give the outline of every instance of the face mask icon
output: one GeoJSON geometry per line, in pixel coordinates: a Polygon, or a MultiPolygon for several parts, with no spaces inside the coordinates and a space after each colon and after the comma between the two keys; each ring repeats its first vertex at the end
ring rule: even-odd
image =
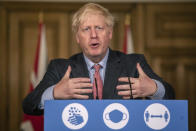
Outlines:
{"type": "Polygon", "coordinates": [[[129,120],[129,113],[126,107],[123,105],[119,103],[113,103],[109,105],[104,109],[103,116],[103,120],[105,124],[108,128],[114,129],[116,130],[124,128],[127,124],[129,120]]]}
{"type": "Polygon", "coordinates": [[[117,123],[121,121],[122,120],[126,120],[127,118],[127,114],[120,111],[116,109],[117,110],[114,110],[110,112],[105,114],[105,118],[106,120],[110,120],[115,123],[117,123]]]}

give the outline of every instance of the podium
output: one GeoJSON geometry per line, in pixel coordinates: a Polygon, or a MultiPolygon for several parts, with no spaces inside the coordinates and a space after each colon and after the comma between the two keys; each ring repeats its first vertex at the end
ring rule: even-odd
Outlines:
{"type": "Polygon", "coordinates": [[[53,100],[45,102],[44,121],[44,131],[67,131],[71,130],[88,131],[112,131],[116,130],[125,131],[154,131],[158,130],[171,131],[188,131],[188,104],[187,100],[53,100]]]}

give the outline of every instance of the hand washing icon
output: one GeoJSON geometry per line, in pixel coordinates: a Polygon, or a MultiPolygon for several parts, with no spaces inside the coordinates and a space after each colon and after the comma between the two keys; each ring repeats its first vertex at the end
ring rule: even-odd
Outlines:
{"type": "Polygon", "coordinates": [[[75,107],[71,107],[69,111],[69,114],[70,116],[68,120],[71,124],[75,125],[79,125],[80,124],[84,121],[82,116],[80,114],[81,111],[75,107]]]}
{"type": "Polygon", "coordinates": [[[72,103],[68,105],[64,108],[64,109],[62,113],[62,120],[65,126],[72,130],[75,130],[83,128],[86,124],[88,120],[88,112],[86,108],[82,104],[76,103],[72,103]]]}
{"type": "Polygon", "coordinates": [[[105,118],[106,120],[110,120],[115,123],[117,123],[123,120],[126,120],[127,119],[127,115],[124,113],[118,110],[114,110],[110,112],[105,114],[105,118]]]}

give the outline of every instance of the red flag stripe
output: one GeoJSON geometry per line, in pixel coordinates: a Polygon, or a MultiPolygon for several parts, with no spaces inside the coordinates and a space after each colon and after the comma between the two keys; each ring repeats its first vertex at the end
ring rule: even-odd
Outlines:
{"type": "Polygon", "coordinates": [[[128,45],[127,40],[127,26],[126,24],[124,28],[125,28],[124,34],[124,38],[123,51],[125,53],[127,53],[127,43],[128,45]]]}
{"type": "Polygon", "coordinates": [[[124,28],[125,29],[124,34],[124,39],[123,48],[123,52],[127,54],[132,53],[134,53],[133,44],[132,36],[131,32],[130,25],[125,25],[124,28]]]}
{"type": "MultiPolygon", "coordinates": [[[[36,84],[40,82],[39,81],[41,77],[45,72],[47,64],[47,53],[45,37],[45,33],[44,24],[40,23],[39,26],[38,40],[37,44],[35,57],[34,61],[34,65],[33,70],[31,74],[31,78],[29,92],[32,92],[35,88],[36,84]],[[44,65],[39,65],[42,64],[44,65]]],[[[24,114],[23,118],[23,122],[21,124],[21,130],[28,131],[43,131],[44,128],[43,119],[45,117],[41,116],[33,116],[25,114],[24,114]]]]}
{"type": "Polygon", "coordinates": [[[38,39],[36,53],[34,64],[34,72],[37,77],[38,70],[39,60],[40,49],[40,45],[41,41],[42,33],[43,24],[41,22],[39,25],[39,30],[38,39]]]}

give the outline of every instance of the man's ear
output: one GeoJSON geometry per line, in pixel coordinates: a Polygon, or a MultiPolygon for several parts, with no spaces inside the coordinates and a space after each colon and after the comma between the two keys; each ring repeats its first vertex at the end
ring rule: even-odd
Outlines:
{"type": "Polygon", "coordinates": [[[112,39],[113,31],[113,29],[111,27],[109,30],[109,35],[110,41],[112,39]]]}
{"type": "Polygon", "coordinates": [[[78,33],[75,34],[76,41],[79,45],[79,41],[80,42],[78,33]]]}

